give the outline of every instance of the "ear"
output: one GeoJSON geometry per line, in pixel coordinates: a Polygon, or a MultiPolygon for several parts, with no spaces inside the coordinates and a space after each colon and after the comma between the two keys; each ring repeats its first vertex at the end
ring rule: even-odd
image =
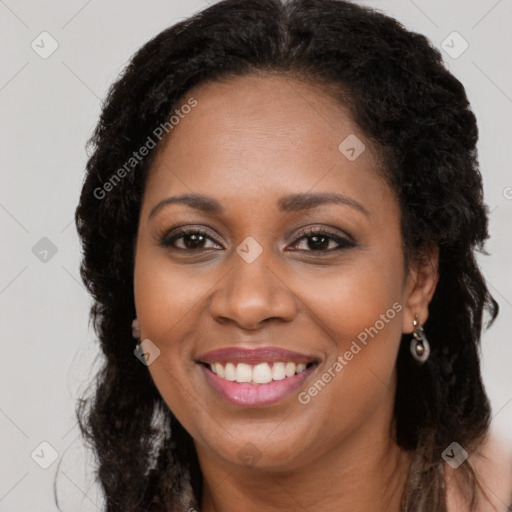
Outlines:
{"type": "Polygon", "coordinates": [[[431,246],[424,254],[422,258],[409,265],[409,272],[406,278],[403,297],[404,311],[402,317],[402,333],[412,333],[414,329],[413,322],[417,314],[419,324],[422,325],[426,322],[429,313],[428,308],[435,291],[439,277],[438,270],[439,250],[438,246],[431,246]]]}

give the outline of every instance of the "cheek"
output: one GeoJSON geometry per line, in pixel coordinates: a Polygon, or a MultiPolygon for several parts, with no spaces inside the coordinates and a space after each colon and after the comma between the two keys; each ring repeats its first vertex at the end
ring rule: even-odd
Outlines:
{"type": "Polygon", "coordinates": [[[330,386],[332,394],[326,393],[322,400],[335,400],[340,392],[349,402],[353,400],[362,404],[366,393],[371,401],[373,394],[378,395],[387,392],[382,384],[391,385],[394,374],[394,367],[401,338],[403,301],[401,284],[403,276],[400,252],[390,250],[359,255],[336,272],[329,272],[320,277],[318,273],[308,272],[301,275],[301,289],[305,291],[302,299],[314,314],[310,316],[322,331],[327,334],[332,349],[328,366],[335,378],[326,374],[325,379],[334,384],[330,386]],[[339,355],[342,359],[339,366],[333,367],[339,355]]]}
{"type": "Polygon", "coordinates": [[[396,284],[398,277],[392,275],[393,269],[374,262],[369,262],[345,270],[336,276],[326,277],[322,280],[312,276],[304,279],[304,289],[311,290],[308,294],[308,303],[316,318],[316,325],[325,333],[329,334],[331,349],[328,360],[310,386],[302,390],[299,400],[303,407],[302,419],[311,425],[306,436],[316,437],[324,436],[325,443],[335,442],[361,427],[377,411],[389,406],[393,399],[395,386],[395,363],[401,337],[401,313],[402,309],[400,287],[396,284]],[[315,418],[329,419],[315,430],[312,426],[317,424],[315,418]]]}
{"type": "Polygon", "coordinates": [[[374,253],[361,252],[336,269],[332,267],[327,272],[319,273],[318,270],[312,269],[302,272],[295,285],[295,289],[301,290],[301,301],[311,309],[319,319],[319,323],[332,333],[332,337],[346,342],[348,338],[356,336],[378,322],[378,329],[387,331],[390,324],[399,324],[398,305],[393,310],[393,304],[402,302],[402,274],[399,254],[395,255],[378,254],[374,253]],[[386,329],[382,329],[381,314],[386,316],[386,329]]]}
{"type": "Polygon", "coordinates": [[[137,252],[134,279],[134,289],[136,309],[141,326],[141,335],[159,342],[159,346],[166,350],[179,348],[179,344],[171,343],[179,338],[177,334],[187,326],[187,322],[191,322],[198,299],[205,293],[204,280],[194,278],[194,271],[191,266],[187,269],[182,266],[173,265],[161,250],[157,251],[152,248],[146,248],[142,246],[137,252]]]}
{"type": "Polygon", "coordinates": [[[187,278],[160,255],[155,256],[153,249],[142,247],[137,252],[134,279],[135,304],[141,327],[141,339],[149,339],[157,345],[161,353],[148,368],[151,377],[162,398],[173,413],[182,424],[187,426],[189,433],[194,436],[200,435],[194,419],[201,411],[194,411],[196,402],[189,397],[196,395],[192,385],[191,372],[195,370],[195,363],[192,362],[190,346],[179,340],[186,340],[186,332],[194,329],[194,307],[201,292],[200,285],[196,280],[187,278]]]}

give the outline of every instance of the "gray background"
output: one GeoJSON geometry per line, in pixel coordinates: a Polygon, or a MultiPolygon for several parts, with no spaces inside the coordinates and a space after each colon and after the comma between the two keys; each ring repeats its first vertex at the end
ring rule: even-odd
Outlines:
{"type": "MultiPolygon", "coordinates": [[[[0,220],[2,231],[0,279],[0,304],[3,347],[0,363],[0,511],[55,511],[52,482],[60,462],[59,493],[63,511],[100,511],[102,500],[91,477],[92,458],[82,445],[74,414],[76,398],[87,389],[98,365],[96,344],[88,323],[89,298],[79,278],[79,246],[73,220],[86,160],[85,143],[91,134],[107,90],[135,50],[162,29],[208,5],[203,1],[154,0],[147,2],[112,0],[60,0],[48,1],[0,0],[0,65],[1,154],[0,220]],[[31,47],[32,41],[40,53],[51,49],[50,36],[39,36],[46,30],[59,46],[46,60],[31,47]],[[47,442],[54,448],[56,459],[46,470],[39,466],[51,463],[53,449],[40,443],[47,442]],[[57,253],[43,251],[49,246],[48,238],[57,253]]],[[[487,202],[491,211],[489,255],[480,257],[487,281],[501,307],[501,315],[483,339],[483,371],[494,414],[494,429],[503,440],[503,447],[512,445],[512,346],[510,338],[512,311],[512,280],[509,260],[512,252],[512,176],[510,170],[510,118],[512,111],[512,77],[510,69],[512,6],[507,0],[386,0],[361,2],[393,15],[409,29],[425,34],[437,46],[450,45],[452,56],[441,50],[449,68],[465,86],[480,126],[479,154],[487,202]],[[470,46],[459,57],[463,42],[449,35],[456,30],[470,46]]]]}

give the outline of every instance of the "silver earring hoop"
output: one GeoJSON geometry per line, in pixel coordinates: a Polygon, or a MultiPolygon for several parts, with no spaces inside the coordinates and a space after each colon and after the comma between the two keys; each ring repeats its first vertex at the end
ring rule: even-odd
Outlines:
{"type": "Polygon", "coordinates": [[[419,364],[423,364],[429,358],[430,352],[430,345],[425,335],[422,326],[418,324],[417,315],[413,322],[414,327],[413,336],[410,343],[410,350],[413,357],[419,364]]]}

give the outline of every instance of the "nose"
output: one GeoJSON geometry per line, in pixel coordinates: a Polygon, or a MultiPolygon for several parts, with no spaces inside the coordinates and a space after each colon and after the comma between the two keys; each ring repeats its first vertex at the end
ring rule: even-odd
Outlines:
{"type": "Polygon", "coordinates": [[[223,324],[232,323],[245,330],[256,330],[261,328],[262,324],[272,319],[276,321],[290,322],[297,314],[297,301],[294,294],[277,268],[271,268],[270,263],[271,257],[266,257],[266,250],[254,261],[248,263],[236,253],[233,258],[233,266],[221,281],[221,286],[217,288],[210,302],[210,314],[218,322],[223,324]]]}

